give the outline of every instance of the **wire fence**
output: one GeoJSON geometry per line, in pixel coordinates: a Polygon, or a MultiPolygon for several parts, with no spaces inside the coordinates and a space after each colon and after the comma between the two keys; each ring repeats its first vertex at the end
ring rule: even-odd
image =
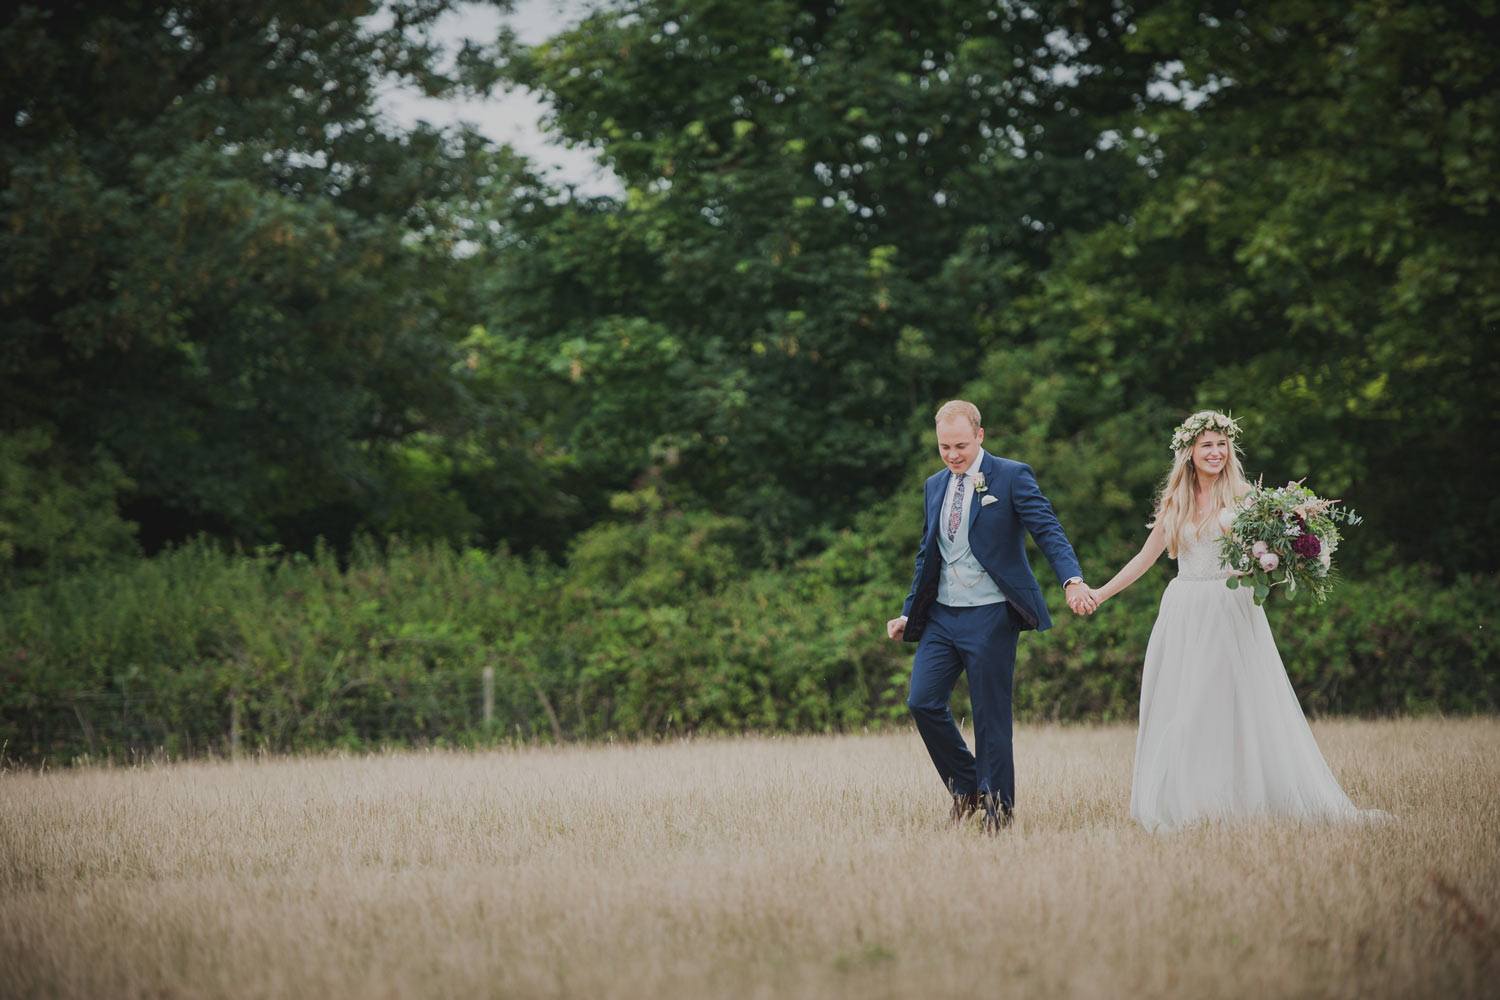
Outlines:
{"type": "Polygon", "coordinates": [[[562,736],[544,693],[506,686],[497,700],[494,669],[477,672],[435,674],[426,678],[385,681],[373,679],[346,680],[337,687],[314,695],[293,691],[207,692],[197,689],[177,693],[75,692],[8,703],[0,713],[0,758],[25,764],[86,759],[129,760],[154,757],[226,756],[316,748],[366,749],[387,745],[464,745],[562,736]]]}

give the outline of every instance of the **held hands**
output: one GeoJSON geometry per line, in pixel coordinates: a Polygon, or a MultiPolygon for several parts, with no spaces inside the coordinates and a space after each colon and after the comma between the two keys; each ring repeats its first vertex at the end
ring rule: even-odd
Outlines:
{"type": "Polygon", "coordinates": [[[1075,581],[1065,588],[1066,599],[1069,607],[1074,613],[1083,616],[1091,615],[1097,608],[1100,601],[1098,592],[1091,589],[1081,581],[1075,581]]]}
{"type": "MultiPolygon", "coordinates": [[[[1068,606],[1076,614],[1083,616],[1091,615],[1106,600],[1099,591],[1088,587],[1085,583],[1078,581],[1068,585],[1065,589],[1068,606]]],[[[888,620],[886,625],[888,638],[899,641],[903,639],[907,621],[905,615],[888,620]]]]}

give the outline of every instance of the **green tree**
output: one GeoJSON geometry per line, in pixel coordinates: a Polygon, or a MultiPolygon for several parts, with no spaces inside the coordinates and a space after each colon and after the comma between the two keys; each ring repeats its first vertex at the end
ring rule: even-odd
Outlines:
{"type": "Polygon", "coordinates": [[[1102,129],[1142,101],[1151,61],[1125,48],[1131,18],[1113,3],[999,5],[949,2],[899,6],[867,0],[833,3],[647,2],[610,5],[542,46],[512,51],[503,75],[546,94],[555,130],[568,142],[596,150],[626,188],[622,199],[582,199],[529,212],[512,247],[496,259],[491,326],[531,352],[534,370],[552,373],[557,435],[600,488],[617,488],[646,468],[659,468],[679,501],[745,518],[756,526],[772,556],[823,542],[859,509],[887,493],[910,459],[904,444],[909,414],[963,384],[992,340],[993,316],[1009,312],[1049,262],[1057,235],[1113,219],[1139,172],[1129,156],[1100,142],[1102,129]]]}
{"type": "MultiPolygon", "coordinates": [[[[1356,2],[1340,6],[1285,0],[1256,5],[1168,3],[1141,17],[1129,44],[1170,70],[1164,81],[1184,99],[1139,115],[1137,131],[1121,135],[1153,180],[1126,218],[1075,238],[1020,312],[1011,342],[986,360],[981,386],[1001,406],[1039,415],[1028,450],[1068,466],[1067,453],[1088,456],[1065,481],[1062,501],[1082,512],[1086,538],[1144,518],[1155,478],[1165,470],[1169,428],[1185,413],[1205,404],[1237,412],[1247,428],[1247,465],[1273,481],[1304,477],[1322,493],[1342,496],[1368,516],[1360,539],[1344,553],[1348,569],[1392,559],[1490,572],[1500,563],[1500,506],[1494,501],[1492,461],[1473,448],[1497,429],[1494,386],[1500,378],[1500,254],[1494,238],[1500,159],[1500,61],[1490,40],[1500,28],[1496,5],[1356,2]]],[[[1106,547],[1117,558],[1127,543],[1118,537],[1106,547]]]]}
{"type": "Polygon", "coordinates": [[[529,181],[522,163],[470,133],[391,129],[373,110],[377,87],[400,79],[436,94],[455,92],[472,52],[442,71],[429,29],[453,3],[412,0],[384,4],[317,1],[247,5],[74,2],[10,7],[0,20],[0,294],[5,328],[0,363],[0,434],[21,436],[39,483],[77,479],[96,454],[128,476],[102,479],[89,496],[139,524],[148,549],[202,530],[247,541],[306,546],[319,533],[341,541],[356,529],[537,541],[536,505],[486,491],[520,479],[544,494],[548,478],[523,420],[476,394],[459,346],[473,322],[475,269],[458,259],[477,221],[473,208],[529,181]]]}
{"type": "Polygon", "coordinates": [[[44,578],[64,569],[135,551],[133,527],[119,516],[114,505],[115,494],[131,485],[115,463],[97,454],[74,466],[60,467],[38,459],[52,450],[53,437],[47,428],[34,426],[18,433],[0,435],[0,590],[12,583],[44,578]]]}

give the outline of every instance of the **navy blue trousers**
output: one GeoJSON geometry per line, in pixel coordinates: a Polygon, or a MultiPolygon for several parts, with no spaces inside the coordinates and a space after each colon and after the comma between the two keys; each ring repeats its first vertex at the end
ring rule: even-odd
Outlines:
{"type": "Polygon", "coordinates": [[[952,607],[936,603],[916,649],[907,704],[943,784],[958,793],[995,792],[1006,806],[1014,806],[1014,770],[1012,736],[1012,691],[1018,634],[1005,603],[971,607],[952,607]],[[975,753],[969,750],[955,722],[948,703],[961,671],[967,674],[974,719],[975,753]]]}

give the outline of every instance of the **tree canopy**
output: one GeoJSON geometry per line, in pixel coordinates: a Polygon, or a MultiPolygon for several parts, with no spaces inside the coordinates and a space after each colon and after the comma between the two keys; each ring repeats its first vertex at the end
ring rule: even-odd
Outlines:
{"type": "Polygon", "coordinates": [[[394,130],[375,112],[375,90],[389,79],[407,80],[437,95],[462,86],[457,72],[440,73],[428,30],[450,3],[387,4],[385,27],[373,26],[374,4],[328,2],[239,5],[76,2],[14,8],[0,20],[3,73],[0,157],[0,292],[5,312],[0,419],[8,435],[4,470],[24,509],[56,509],[59,517],[6,520],[8,557],[22,569],[121,546],[131,525],[149,549],[203,531],[244,542],[307,546],[320,534],[342,539],[355,529],[464,536],[501,533],[512,483],[529,480],[536,453],[502,405],[467,391],[459,345],[473,324],[472,271],[454,250],[480,220],[465,207],[527,182],[520,162],[466,131],[394,130]],[[80,490],[95,507],[86,518],[67,513],[80,490]],[[495,496],[472,508],[462,499],[465,485],[495,496]]]}
{"type": "Polygon", "coordinates": [[[568,142],[596,150],[626,188],[621,201],[545,218],[529,239],[500,260],[491,329],[524,342],[575,403],[561,418],[582,466],[617,483],[647,464],[662,471],[680,502],[745,517],[760,529],[770,555],[795,553],[849,523],[851,512],[886,495],[911,461],[906,432],[912,417],[972,378],[985,351],[1002,342],[993,317],[1011,314],[1049,266],[1059,237],[1115,219],[1140,173],[1128,152],[1100,138],[1143,100],[1153,65],[1124,44],[1132,24],[1110,3],[996,6],[938,2],[907,7],[858,0],[836,4],[641,3],[606,9],[539,47],[512,53],[504,72],[552,99],[554,129],[568,142]]]}
{"type": "Polygon", "coordinates": [[[666,509],[732,518],[742,560],[781,566],[900,513],[898,497],[926,467],[930,413],[941,399],[964,394],[982,405],[995,449],[1032,462],[1085,551],[1112,560],[1136,544],[1176,421],[1202,404],[1233,410],[1246,423],[1249,468],[1337,494],[1370,516],[1348,569],[1397,560],[1492,573],[1499,534],[1483,442],[1495,425],[1497,94],[1494,4],[1391,3],[979,2],[620,0],[536,47],[502,36],[446,59],[431,32],[454,3],[79,3],[18,6],[0,17],[0,213],[0,483],[0,559],[11,582],[195,536],[308,550],[315,539],[394,534],[562,553],[588,526],[625,517],[610,496],[649,487],[666,509]],[[621,197],[586,197],[542,183],[522,158],[463,129],[395,128],[377,112],[377,89],[399,79],[437,95],[523,85],[547,99],[555,138],[592,151],[620,178],[621,197]]]}

